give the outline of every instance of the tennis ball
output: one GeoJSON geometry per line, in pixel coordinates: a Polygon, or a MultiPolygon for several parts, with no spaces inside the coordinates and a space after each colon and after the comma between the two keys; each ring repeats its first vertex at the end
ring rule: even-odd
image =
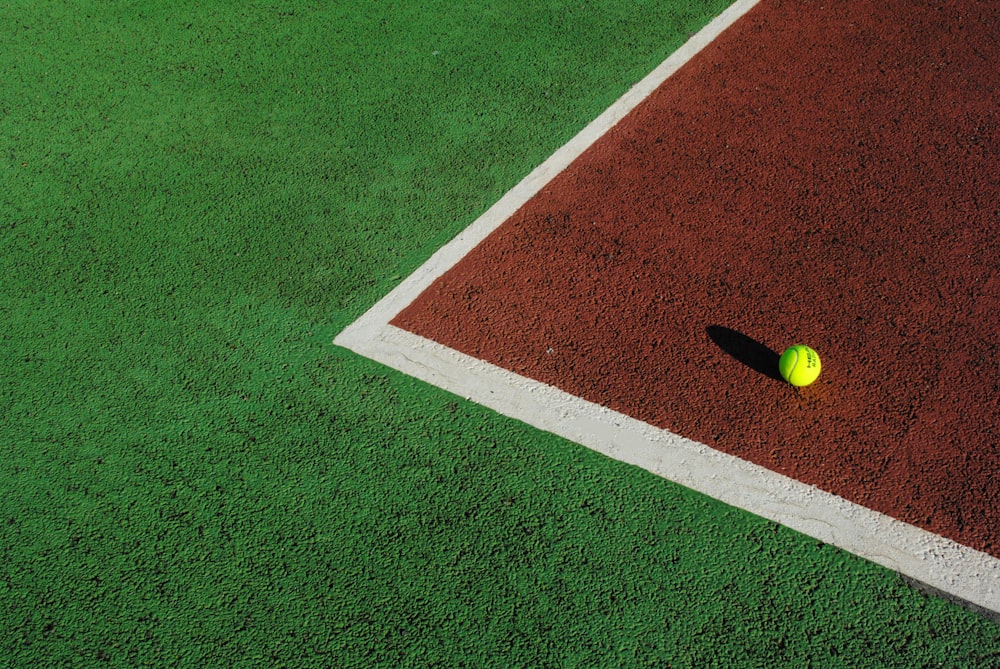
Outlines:
{"type": "Polygon", "coordinates": [[[805,386],[814,382],[820,374],[821,368],[821,361],[816,351],[807,346],[799,344],[786,349],[780,357],[778,365],[781,376],[793,386],[805,386]]]}

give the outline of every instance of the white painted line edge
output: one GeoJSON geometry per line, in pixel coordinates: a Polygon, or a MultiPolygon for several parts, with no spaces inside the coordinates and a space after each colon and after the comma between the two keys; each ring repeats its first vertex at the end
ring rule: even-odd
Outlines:
{"type": "Polygon", "coordinates": [[[400,311],[411,303],[438,278],[451,268],[567,167],[588,148],[644,100],[669,77],[731,25],[756,5],[760,0],[738,0],[696,34],[620,98],[616,102],[528,175],[490,208],[446,245],[442,247],[414,272],[351,325],[341,336],[348,335],[355,330],[378,329],[381,324],[390,322],[400,311]]]}
{"type": "Polygon", "coordinates": [[[1000,614],[1000,559],[851,502],[846,499],[579,398],[558,389],[466,355],[388,324],[365,335],[338,338],[338,344],[397,370],[503,414],[582,445],[614,459],[643,468],[656,475],[869,560],[957,598],[1000,614]]]}
{"type": "Polygon", "coordinates": [[[991,612],[1000,613],[1000,559],[845,500],[840,497],[579,398],[542,383],[515,374],[390,325],[391,320],[500,225],[692,57],[757,4],[759,0],[738,0],[524,179],[453,240],[444,246],[403,282],[337,336],[333,343],[520,421],[570,440],[614,459],[641,467],[659,476],[852,553],[991,612]]]}

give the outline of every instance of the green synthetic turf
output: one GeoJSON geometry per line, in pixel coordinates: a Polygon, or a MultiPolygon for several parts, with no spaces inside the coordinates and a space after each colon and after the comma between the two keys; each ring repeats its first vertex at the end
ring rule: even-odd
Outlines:
{"type": "Polygon", "coordinates": [[[1000,666],[1000,625],[914,590],[886,570],[567,442],[535,431],[331,346],[334,336],[725,6],[725,2],[610,0],[591,2],[76,2],[0,1],[0,667],[741,667],[1000,666]]]}

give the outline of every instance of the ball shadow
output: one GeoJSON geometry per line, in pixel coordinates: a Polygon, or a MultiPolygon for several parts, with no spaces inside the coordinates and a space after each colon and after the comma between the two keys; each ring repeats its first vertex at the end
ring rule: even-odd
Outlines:
{"type": "Polygon", "coordinates": [[[726,353],[735,359],[757,372],[777,381],[783,381],[778,368],[779,354],[753,339],[739,332],[723,326],[711,325],[706,328],[706,332],[710,339],[726,353]]]}

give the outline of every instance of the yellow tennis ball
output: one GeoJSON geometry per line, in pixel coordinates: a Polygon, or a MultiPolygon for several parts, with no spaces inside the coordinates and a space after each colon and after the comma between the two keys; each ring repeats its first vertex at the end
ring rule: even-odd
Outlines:
{"type": "Polygon", "coordinates": [[[799,344],[786,349],[780,357],[778,366],[781,376],[793,386],[805,386],[814,382],[819,376],[821,369],[821,361],[816,351],[807,346],[799,344]]]}

